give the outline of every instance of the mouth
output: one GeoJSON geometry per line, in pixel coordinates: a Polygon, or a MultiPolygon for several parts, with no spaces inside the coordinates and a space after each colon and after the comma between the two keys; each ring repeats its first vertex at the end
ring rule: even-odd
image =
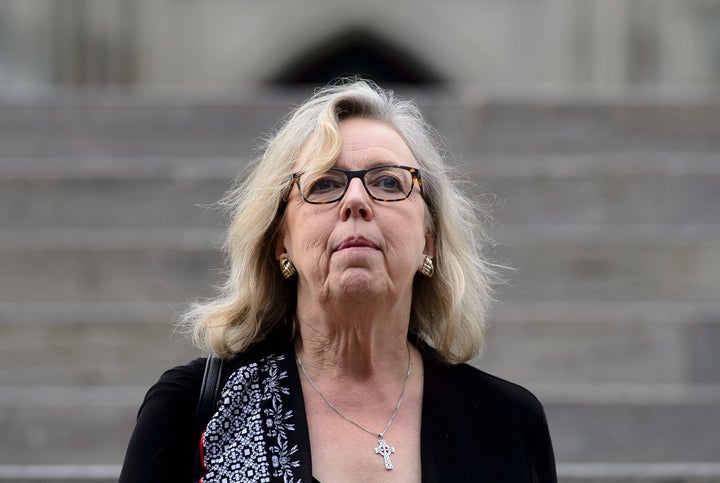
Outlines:
{"type": "Polygon", "coordinates": [[[346,239],[336,247],[335,251],[339,251],[352,248],[368,248],[375,249],[379,248],[375,244],[368,240],[362,237],[351,237],[346,239]]]}

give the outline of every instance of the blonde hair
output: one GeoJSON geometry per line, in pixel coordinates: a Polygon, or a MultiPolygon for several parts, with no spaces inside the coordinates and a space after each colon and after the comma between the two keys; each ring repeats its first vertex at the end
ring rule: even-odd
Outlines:
{"type": "Polygon", "coordinates": [[[217,298],[196,304],[185,314],[184,321],[192,327],[195,342],[200,348],[228,358],[267,338],[278,337],[294,337],[291,324],[296,298],[294,282],[283,279],[274,255],[274,240],[279,237],[292,171],[305,144],[313,162],[309,169],[326,169],[334,164],[341,147],[338,124],[345,118],[362,117],[388,123],[403,137],[415,157],[422,176],[428,228],[435,236],[435,273],[433,277],[415,276],[409,333],[433,347],[444,361],[451,363],[465,362],[478,355],[484,343],[485,317],[491,298],[491,286],[496,274],[484,254],[486,241],[480,223],[482,212],[451,179],[440,149],[441,144],[433,129],[427,124],[415,103],[396,98],[393,93],[365,80],[343,80],[320,90],[291,113],[274,136],[267,141],[261,156],[247,177],[228,193],[222,203],[233,214],[224,245],[229,268],[226,279],[217,298]]]}

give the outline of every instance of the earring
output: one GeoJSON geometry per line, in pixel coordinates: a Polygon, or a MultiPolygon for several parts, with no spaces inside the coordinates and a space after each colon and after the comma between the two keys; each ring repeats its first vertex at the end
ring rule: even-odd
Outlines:
{"type": "Polygon", "coordinates": [[[433,276],[435,270],[434,266],[433,261],[430,257],[426,256],[424,260],[423,265],[421,271],[421,273],[429,278],[433,276]]]}
{"type": "Polygon", "coordinates": [[[292,262],[287,258],[283,258],[280,262],[281,273],[285,279],[289,279],[293,277],[297,272],[296,268],[292,262]]]}

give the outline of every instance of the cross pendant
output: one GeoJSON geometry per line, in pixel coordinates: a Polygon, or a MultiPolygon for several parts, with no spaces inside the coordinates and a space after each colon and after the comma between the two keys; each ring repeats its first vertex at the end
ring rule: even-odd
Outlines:
{"type": "Polygon", "coordinates": [[[382,437],[378,439],[379,446],[375,448],[375,453],[384,457],[385,470],[393,470],[393,465],[389,455],[395,452],[394,447],[388,445],[386,441],[382,437]]]}

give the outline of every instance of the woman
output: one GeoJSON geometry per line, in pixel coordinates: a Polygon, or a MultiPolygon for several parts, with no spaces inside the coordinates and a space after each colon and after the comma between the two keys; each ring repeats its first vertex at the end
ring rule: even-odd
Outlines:
{"type": "Polygon", "coordinates": [[[195,450],[200,440],[205,482],[224,481],[429,481],[556,482],[552,449],[542,405],[526,390],[464,364],[480,352],[493,271],[483,256],[482,238],[473,206],[450,180],[431,131],[414,104],[396,99],[390,92],[364,81],[351,81],[323,89],[296,110],[269,143],[253,172],[225,201],[235,214],[227,238],[230,272],[221,297],[192,309],[186,320],[193,325],[197,344],[225,359],[217,410],[201,435],[192,429],[205,360],[168,371],[146,395],[126,456],[121,482],[156,481],[192,481],[195,450]]]}

